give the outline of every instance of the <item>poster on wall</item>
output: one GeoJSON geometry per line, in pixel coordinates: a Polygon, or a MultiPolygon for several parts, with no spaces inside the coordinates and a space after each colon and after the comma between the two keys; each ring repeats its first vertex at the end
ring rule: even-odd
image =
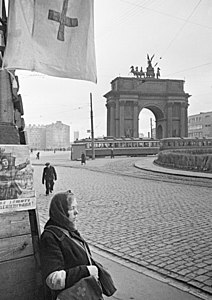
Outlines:
{"type": "Polygon", "coordinates": [[[17,211],[32,209],[36,207],[36,203],[35,192],[33,184],[33,169],[30,163],[30,159],[29,148],[27,145],[0,145],[0,213],[3,213],[17,211]]]}

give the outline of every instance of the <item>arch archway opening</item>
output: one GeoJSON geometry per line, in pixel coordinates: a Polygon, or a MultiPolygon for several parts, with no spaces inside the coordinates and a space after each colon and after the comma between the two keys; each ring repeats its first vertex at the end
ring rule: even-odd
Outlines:
{"type": "Polygon", "coordinates": [[[142,108],[139,115],[139,136],[144,137],[156,139],[162,139],[164,136],[164,115],[160,108],[157,107],[157,106],[151,105],[150,106],[142,108]],[[147,135],[142,136],[142,131],[144,127],[144,129],[146,128],[147,135]],[[149,132],[148,130],[149,127],[149,132]]]}
{"type": "Polygon", "coordinates": [[[144,108],[140,111],[139,116],[139,131],[138,133],[140,138],[156,138],[156,118],[154,114],[150,109],[144,108]]]}

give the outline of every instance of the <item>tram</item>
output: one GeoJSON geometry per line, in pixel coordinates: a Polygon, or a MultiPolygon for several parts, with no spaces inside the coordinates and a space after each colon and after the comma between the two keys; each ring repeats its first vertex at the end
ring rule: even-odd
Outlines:
{"type": "Polygon", "coordinates": [[[202,149],[207,148],[212,149],[212,138],[192,138],[186,137],[182,138],[178,137],[172,138],[174,137],[170,138],[165,138],[160,140],[160,151],[164,150],[179,149],[193,149],[200,148],[202,149]]]}
{"type": "MultiPolygon", "coordinates": [[[[102,138],[94,138],[94,147],[95,157],[106,157],[111,155],[112,148],[114,156],[140,156],[155,155],[159,152],[160,142],[161,141],[153,139],[131,138],[123,138],[106,137],[102,138]]],[[[92,140],[88,138],[84,139],[78,140],[72,144],[72,155],[71,160],[75,160],[80,158],[82,152],[86,152],[85,153],[87,157],[92,158],[92,140]]]]}

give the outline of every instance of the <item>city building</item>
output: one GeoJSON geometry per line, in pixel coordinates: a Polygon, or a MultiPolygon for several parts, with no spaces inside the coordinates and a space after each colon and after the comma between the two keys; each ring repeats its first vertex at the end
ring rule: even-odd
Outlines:
{"type": "Polygon", "coordinates": [[[206,137],[204,138],[211,137],[212,137],[212,111],[210,112],[201,112],[198,114],[192,115],[188,117],[188,137],[193,138],[201,138],[206,137]]]}
{"type": "Polygon", "coordinates": [[[68,125],[63,124],[61,121],[57,121],[56,123],[52,123],[51,125],[47,125],[46,128],[46,148],[49,149],[64,148],[68,148],[70,145],[70,126],[68,125]]]}
{"type": "Polygon", "coordinates": [[[30,126],[26,126],[25,131],[26,129],[26,142],[30,147],[32,149],[45,149],[46,147],[46,129],[44,125],[28,125],[30,126]]]}
{"type": "Polygon", "coordinates": [[[53,123],[49,125],[32,125],[26,126],[27,144],[29,145],[30,149],[34,149],[34,150],[38,149],[42,150],[47,149],[57,149],[66,148],[70,147],[70,126],[64,124],[60,121],[55,122],[57,123],[53,123]]]}

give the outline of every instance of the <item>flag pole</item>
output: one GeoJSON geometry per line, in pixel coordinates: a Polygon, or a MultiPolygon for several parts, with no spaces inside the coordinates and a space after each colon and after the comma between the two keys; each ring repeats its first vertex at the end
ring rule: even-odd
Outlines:
{"type": "Polygon", "coordinates": [[[94,142],[94,136],[93,121],[93,115],[92,100],[92,93],[90,93],[90,108],[91,124],[91,132],[92,148],[92,157],[93,161],[95,159],[95,155],[94,142]]]}

